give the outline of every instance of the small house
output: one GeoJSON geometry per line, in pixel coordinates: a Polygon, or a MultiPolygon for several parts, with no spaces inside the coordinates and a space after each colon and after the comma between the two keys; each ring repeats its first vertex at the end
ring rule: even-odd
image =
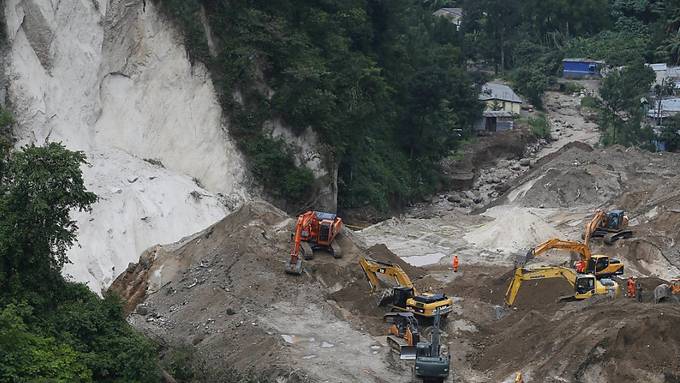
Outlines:
{"type": "Polygon", "coordinates": [[[668,68],[667,64],[663,63],[657,63],[653,64],[644,64],[647,66],[652,69],[655,73],[655,81],[654,85],[662,85],[668,74],[668,68]]]}
{"type": "Polygon", "coordinates": [[[493,132],[509,130],[514,128],[513,114],[511,112],[499,110],[499,111],[483,111],[483,117],[474,127],[476,132],[493,132]]]}
{"type": "Polygon", "coordinates": [[[447,19],[456,26],[456,29],[459,30],[462,23],[463,12],[463,8],[441,8],[433,13],[433,15],[439,17],[443,17],[447,19]]]}
{"type": "Polygon", "coordinates": [[[667,118],[675,115],[680,113],[680,98],[674,97],[676,98],[669,98],[661,100],[660,105],[656,103],[650,105],[647,112],[647,116],[652,119],[659,120],[663,118],[667,118]]]}
{"type": "Polygon", "coordinates": [[[479,100],[485,103],[485,111],[505,111],[515,115],[519,115],[521,110],[522,100],[509,86],[503,84],[493,83],[484,84],[479,95],[479,100]]]}
{"type": "Polygon", "coordinates": [[[598,78],[602,76],[601,72],[604,67],[604,61],[576,58],[567,58],[562,61],[563,65],[563,77],[571,79],[592,78],[598,78]]]}

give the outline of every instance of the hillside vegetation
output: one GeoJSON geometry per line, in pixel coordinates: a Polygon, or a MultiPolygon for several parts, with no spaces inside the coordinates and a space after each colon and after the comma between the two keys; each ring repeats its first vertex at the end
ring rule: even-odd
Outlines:
{"type": "Polygon", "coordinates": [[[75,242],[77,227],[68,215],[71,209],[87,209],[97,199],[94,194],[86,191],[80,169],[85,160],[83,153],[69,151],[59,144],[53,143],[43,147],[26,147],[21,150],[0,156],[0,382],[158,382],[160,376],[155,345],[127,325],[119,299],[108,294],[102,300],[83,284],[69,282],[61,274],[62,266],[69,261],[65,253],[75,242]]]}
{"type": "Polygon", "coordinates": [[[450,151],[461,137],[470,133],[473,122],[481,113],[476,91],[463,65],[462,41],[453,24],[431,15],[433,7],[409,0],[308,1],[304,0],[254,1],[160,0],[161,8],[182,25],[190,54],[195,59],[207,63],[219,85],[223,104],[231,123],[230,130],[249,159],[251,169],[271,194],[293,201],[305,201],[312,179],[308,170],[296,167],[285,144],[273,140],[263,129],[265,121],[278,119],[298,133],[309,126],[318,133],[325,147],[327,165],[338,167],[339,207],[372,206],[381,209],[399,205],[435,190],[438,184],[438,161],[450,151]],[[215,42],[215,56],[211,56],[201,19],[204,8],[215,42]]]}
{"type": "MultiPolygon", "coordinates": [[[[454,4],[464,8],[465,15],[461,29],[465,56],[479,63],[484,63],[513,82],[517,90],[531,102],[540,107],[542,93],[554,84],[561,71],[561,60],[566,57],[584,57],[606,61],[609,66],[626,68],[607,77],[602,84],[601,101],[597,105],[603,145],[619,144],[640,146],[652,149],[655,138],[650,127],[646,125],[640,99],[648,96],[655,75],[642,63],[665,62],[671,65],[680,65],[680,2],[675,0],[589,0],[566,2],[559,0],[463,0],[456,2],[440,2],[449,5],[454,4]]],[[[675,119],[662,137],[671,149],[677,148],[678,138],[675,119]]],[[[676,90],[655,89],[657,95],[674,94],[676,90]]]]}

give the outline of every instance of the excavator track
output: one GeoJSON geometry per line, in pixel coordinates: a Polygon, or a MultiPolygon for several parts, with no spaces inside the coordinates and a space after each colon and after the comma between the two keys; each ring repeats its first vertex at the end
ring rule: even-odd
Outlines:
{"type": "Polygon", "coordinates": [[[342,256],[342,250],[340,246],[336,241],[331,242],[330,251],[334,258],[341,258],[342,256]]]}
{"type": "Polygon", "coordinates": [[[618,232],[608,233],[603,237],[604,241],[605,244],[610,245],[614,244],[614,243],[620,239],[628,239],[632,237],[634,233],[630,230],[625,230],[618,232]]]}

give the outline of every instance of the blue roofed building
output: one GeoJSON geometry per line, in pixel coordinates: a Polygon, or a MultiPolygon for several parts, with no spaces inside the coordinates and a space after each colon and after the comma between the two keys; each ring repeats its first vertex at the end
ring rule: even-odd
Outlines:
{"type": "Polygon", "coordinates": [[[589,78],[597,78],[602,77],[601,72],[606,62],[597,60],[578,58],[567,58],[562,61],[563,67],[563,77],[572,79],[589,78]]]}

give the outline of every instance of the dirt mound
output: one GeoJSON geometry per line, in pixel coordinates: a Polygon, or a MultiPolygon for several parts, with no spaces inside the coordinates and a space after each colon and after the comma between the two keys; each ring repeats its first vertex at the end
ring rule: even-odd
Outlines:
{"type": "Polygon", "coordinates": [[[577,205],[599,205],[618,195],[621,188],[617,175],[598,165],[581,166],[578,162],[574,162],[571,167],[549,168],[532,185],[519,200],[523,206],[532,207],[571,207],[577,205]]]}
{"type": "Polygon", "coordinates": [[[506,253],[517,253],[525,250],[552,237],[559,237],[559,233],[549,224],[537,215],[524,209],[511,206],[497,206],[486,211],[484,215],[494,217],[494,220],[466,234],[464,239],[482,249],[497,250],[506,253]]]}
{"type": "Polygon", "coordinates": [[[502,377],[521,369],[531,381],[554,382],[558,376],[564,381],[587,382],[618,381],[666,381],[663,376],[676,375],[680,367],[680,361],[676,357],[680,351],[680,334],[677,330],[677,324],[680,319],[680,307],[664,307],[624,300],[604,301],[588,305],[570,304],[564,306],[562,315],[551,315],[543,311],[533,310],[514,313],[498,322],[492,334],[488,334],[481,342],[481,353],[474,367],[483,370],[494,368],[494,376],[502,377]],[[661,377],[652,380],[648,376],[661,377]]]}
{"type": "Polygon", "coordinates": [[[282,382],[290,382],[291,371],[295,371],[295,381],[367,381],[365,370],[391,381],[402,382],[402,374],[383,359],[384,346],[366,334],[359,320],[355,325],[347,308],[331,301],[333,293],[349,286],[355,288],[346,302],[362,301],[368,289],[356,260],[361,251],[351,240],[351,234],[341,236],[338,240],[343,250],[343,258],[337,259],[323,252],[315,252],[315,258],[303,262],[305,272],[300,277],[284,274],[284,265],[290,252],[290,234],[295,221],[268,203],[254,202],[244,206],[220,222],[178,244],[157,247],[116,281],[113,288],[130,299],[130,308],[141,301],[128,320],[136,327],[162,344],[192,345],[204,365],[220,368],[226,365],[241,369],[265,370],[282,382]],[[355,359],[339,361],[337,355],[355,355],[355,359]]]}
{"type": "Polygon", "coordinates": [[[533,169],[513,181],[510,190],[500,199],[490,206],[508,202],[517,202],[523,206],[570,207],[577,205],[597,206],[614,202],[627,192],[634,193],[628,196],[626,206],[621,206],[629,211],[661,201],[668,195],[677,195],[677,187],[670,170],[680,165],[680,155],[666,153],[659,155],[635,149],[616,146],[605,149],[594,149],[583,143],[574,142],[543,158],[536,163],[533,169]],[[664,189],[661,193],[654,191],[654,187],[664,189]],[[647,202],[642,204],[638,203],[641,199],[647,202]]]}

